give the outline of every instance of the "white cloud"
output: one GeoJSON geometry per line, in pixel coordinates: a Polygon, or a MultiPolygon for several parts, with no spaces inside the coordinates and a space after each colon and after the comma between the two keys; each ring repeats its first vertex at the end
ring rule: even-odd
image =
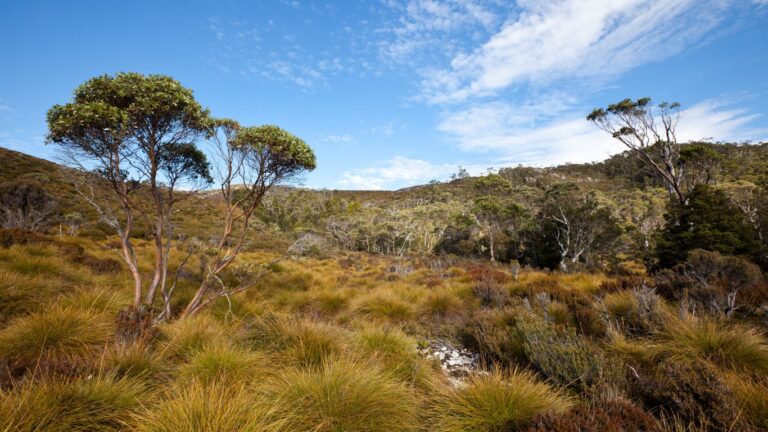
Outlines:
{"type": "Polygon", "coordinates": [[[467,37],[484,35],[496,27],[500,21],[500,17],[495,13],[491,2],[480,0],[411,0],[403,1],[391,0],[386,2],[398,15],[394,22],[378,31],[385,37],[379,46],[380,53],[385,60],[397,63],[416,64],[423,56],[433,59],[440,56],[453,55],[458,51],[467,37]]]}
{"type": "Polygon", "coordinates": [[[3,102],[2,98],[0,98],[0,113],[9,113],[14,111],[12,107],[8,105],[3,102]]]}
{"type": "Polygon", "coordinates": [[[320,134],[320,140],[324,142],[333,143],[350,143],[354,141],[354,139],[351,135],[347,134],[320,134]]]}
{"type": "Polygon", "coordinates": [[[493,95],[511,86],[532,83],[545,83],[568,77],[587,78],[611,76],[641,64],[662,59],[679,52],[687,46],[701,38],[719,22],[723,9],[735,0],[517,0],[517,6],[521,11],[505,22],[501,29],[480,46],[469,52],[454,56],[449,67],[429,73],[422,84],[424,97],[435,103],[462,101],[473,97],[493,95]]]}
{"type": "MultiPolygon", "coordinates": [[[[545,166],[567,163],[597,162],[625,149],[619,143],[587,121],[584,115],[567,115],[543,124],[530,124],[525,117],[525,111],[500,102],[495,102],[444,115],[438,130],[448,133],[463,150],[489,153],[497,156],[502,164],[526,164],[545,166]]],[[[744,109],[732,108],[726,101],[709,100],[693,106],[682,113],[678,130],[678,138],[681,142],[706,138],[722,141],[762,140],[768,138],[768,128],[750,128],[750,123],[758,117],[744,109]]]]}
{"type": "MultiPolygon", "coordinates": [[[[348,171],[342,174],[342,178],[338,183],[342,188],[369,190],[393,189],[426,183],[433,179],[443,179],[458,171],[458,164],[434,164],[430,162],[418,159],[412,159],[399,156],[395,157],[376,166],[348,171]]],[[[478,165],[463,166],[471,173],[477,174],[485,170],[478,165]]]]}

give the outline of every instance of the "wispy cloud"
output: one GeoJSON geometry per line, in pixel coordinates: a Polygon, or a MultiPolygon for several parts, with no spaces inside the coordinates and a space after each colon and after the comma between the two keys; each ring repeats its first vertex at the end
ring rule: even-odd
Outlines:
{"type": "Polygon", "coordinates": [[[496,28],[501,20],[495,6],[500,2],[477,0],[449,0],[445,1],[435,0],[388,0],[384,2],[396,13],[396,19],[378,30],[383,39],[378,43],[379,52],[383,59],[394,63],[415,65],[423,61],[433,61],[437,58],[454,55],[466,47],[467,39],[471,42],[486,36],[496,28]]]}
{"type": "MultiPolygon", "coordinates": [[[[598,161],[625,149],[614,139],[585,120],[585,115],[568,114],[543,124],[532,124],[527,122],[525,111],[508,104],[495,102],[444,115],[439,125],[440,130],[450,135],[458,146],[466,151],[491,153],[497,156],[500,162],[508,164],[528,164],[540,166],[556,165],[569,162],[578,163],[598,161]]],[[[681,141],[705,139],[736,141],[754,140],[759,141],[768,138],[768,128],[756,128],[750,126],[759,116],[744,109],[734,108],[730,101],[713,99],[695,105],[683,111],[677,135],[681,141]]]]}
{"type": "Polygon", "coordinates": [[[14,111],[12,107],[3,102],[3,100],[4,99],[0,98],[0,113],[9,113],[14,111]]]}
{"type": "MultiPolygon", "coordinates": [[[[435,179],[443,179],[458,171],[458,164],[434,164],[424,160],[396,156],[391,159],[380,163],[375,166],[345,172],[338,184],[343,188],[369,190],[376,190],[393,189],[425,183],[435,179]]],[[[467,165],[463,167],[473,174],[478,174],[486,169],[478,165],[467,165]]]]}
{"type": "Polygon", "coordinates": [[[698,40],[720,22],[722,11],[734,0],[590,0],[519,0],[516,5],[521,9],[503,24],[501,29],[486,42],[472,51],[455,55],[448,67],[428,74],[422,85],[423,96],[432,103],[463,101],[475,97],[489,96],[517,85],[549,83],[557,79],[572,78],[594,78],[611,76],[648,62],[660,60],[675,54],[698,40]]]}
{"type": "Polygon", "coordinates": [[[331,143],[349,143],[354,142],[354,138],[348,134],[320,134],[320,140],[324,142],[331,143]]]}

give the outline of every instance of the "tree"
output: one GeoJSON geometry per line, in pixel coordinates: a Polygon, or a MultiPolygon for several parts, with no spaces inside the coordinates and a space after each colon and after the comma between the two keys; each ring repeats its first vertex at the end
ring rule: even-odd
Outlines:
{"type": "Polygon", "coordinates": [[[174,205],[189,194],[177,194],[176,188],[185,183],[191,189],[210,181],[206,156],[195,147],[195,141],[210,135],[213,124],[209,114],[194,98],[192,92],[169,76],[132,73],[119,73],[114,76],[103,75],[87,81],[75,90],[73,101],[63,105],[54,105],[48,112],[48,141],[62,148],[70,163],[90,174],[77,176],[79,193],[98,211],[102,220],[114,228],[121,238],[121,256],[128,266],[134,279],[134,308],[151,309],[157,289],[165,290],[167,281],[168,260],[173,234],[172,211],[174,205]],[[137,216],[142,218],[151,226],[155,249],[155,259],[152,279],[145,290],[130,236],[137,216]],[[119,218],[100,192],[108,189],[119,204],[119,218]],[[150,198],[149,203],[136,194],[138,190],[147,191],[150,198]]]}
{"type": "Polygon", "coordinates": [[[245,280],[234,287],[228,287],[220,276],[234,261],[242,249],[251,222],[266,193],[275,185],[289,181],[303,172],[313,170],[316,166],[316,159],[312,150],[304,141],[277,126],[269,125],[254,127],[242,127],[233,120],[217,120],[216,125],[217,132],[214,136],[216,151],[214,166],[224,204],[224,221],[222,234],[213,252],[213,256],[205,266],[203,280],[192,299],[184,310],[184,315],[192,315],[211,302],[246,290],[252,285],[252,280],[245,280]]]}
{"type": "Polygon", "coordinates": [[[686,203],[686,194],[684,182],[685,168],[679,163],[680,155],[680,146],[677,141],[676,131],[679,119],[680,104],[664,102],[654,107],[650,98],[642,98],[635,101],[629,99],[593,110],[586,118],[610,134],[631,150],[650,172],[662,182],[672,197],[682,204],[686,203]]]}
{"type": "Polygon", "coordinates": [[[748,222],[745,217],[730,201],[724,191],[705,185],[699,185],[693,190],[686,205],[676,205],[671,208],[666,218],[666,224],[657,241],[656,255],[659,267],[668,268],[685,261],[690,250],[698,249],[717,252],[727,255],[740,255],[754,258],[759,255],[760,245],[756,231],[748,222]]]}
{"type": "Polygon", "coordinates": [[[476,218],[482,229],[488,237],[490,260],[495,262],[496,258],[496,239],[500,231],[504,229],[506,222],[518,214],[519,207],[508,200],[499,196],[507,194],[512,190],[512,186],[509,181],[497,174],[490,173],[487,175],[479,178],[474,181],[473,186],[481,195],[474,200],[474,205],[473,210],[476,218]]]}
{"type": "Polygon", "coordinates": [[[559,266],[562,271],[567,272],[572,264],[580,262],[591,264],[594,259],[602,254],[606,253],[623,232],[611,209],[599,205],[596,195],[592,192],[584,194],[580,192],[577,186],[572,184],[558,184],[550,188],[546,193],[540,213],[543,232],[553,240],[559,254],[559,266]]]}
{"type": "Polygon", "coordinates": [[[15,228],[32,231],[42,231],[47,227],[51,217],[55,212],[57,207],[56,203],[42,187],[35,183],[25,180],[16,181],[0,184],[0,226],[4,228],[15,228]]]}

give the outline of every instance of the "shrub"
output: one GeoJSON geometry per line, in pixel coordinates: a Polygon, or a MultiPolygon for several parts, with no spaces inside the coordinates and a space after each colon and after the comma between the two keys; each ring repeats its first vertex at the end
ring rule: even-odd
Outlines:
{"type": "Polygon", "coordinates": [[[272,408],[273,418],[282,420],[281,430],[326,432],[339,431],[408,431],[417,429],[416,408],[417,404],[412,391],[368,364],[336,359],[325,362],[317,369],[293,369],[284,371],[268,384],[267,399],[274,401],[272,408]]]}
{"type": "Polygon", "coordinates": [[[0,395],[0,430],[6,431],[23,432],[44,431],[48,432],[107,431],[121,431],[131,415],[139,409],[140,403],[146,396],[145,386],[139,381],[126,378],[119,379],[109,376],[100,376],[89,379],[83,378],[70,381],[61,381],[45,380],[41,382],[28,382],[18,389],[0,395]]]}
{"type": "Polygon", "coordinates": [[[0,247],[4,247],[7,248],[13,245],[20,245],[34,243],[42,243],[48,241],[46,237],[38,233],[32,231],[28,231],[16,228],[7,229],[5,228],[0,228],[0,247]]]}
{"type": "Polygon", "coordinates": [[[217,344],[227,345],[231,342],[223,324],[209,316],[200,314],[190,317],[186,317],[173,322],[162,325],[160,329],[162,343],[159,351],[169,357],[179,359],[189,358],[194,352],[206,346],[217,344]]]}
{"type": "Polygon", "coordinates": [[[580,405],[567,412],[559,414],[547,413],[536,417],[533,421],[533,425],[528,428],[526,432],[549,432],[553,431],[562,432],[614,432],[618,431],[627,432],[647,432],[656,431],[656,422],[653,417],[641,409],[627,402],[619,400],[605,401],[592,405],[580,405]]]}
{"type": "Polygon", "coordinates": [[[661,308],[661,301],[652,289],[642,286],[631,289],[607,294],[602,300],[601,304],[609,322],[617,324],[627,332],[633,334],[649,334],[663,323],[663,312],[661,308]]]}
{"type": "Polygon", "coordinates": [[[517,321],[517,327],[523,343],[524,354],[533,366],[542,373],[552,382],[558,385],[567,386],[581,393],[601,390],[605,387],[623,387],[623,370],[619,362],[608,356],[588,339],[578,335],[568,329],[559,329],[531,315],[530,315],[517,321]]]}
{"type": "Polygon", "coordinates": [[[263,418],[261,406],[255,398],[253,391],[241,384],[226,384],[214,383],[206,385],[194,381],[188,385],[174,387],[166,398],[154,404],[148,405],[140,412],[133,417],[134,431],[141,432],[188,432],[192,431],[211,432],[259,432],[269,430],[263,418]]]}
{"type": "Polygon", "coordinates": [[[485,266],[477,266],[470,269],[466,274],[472,283],[475,296],[481,301],[484,306],[493,307],[506,306],[509,302],[510,297],[508,289],[503,285],[512,279],[508,273],[485,266]]]}
{"type": "Polygon", "coordinates": [[[470,378],[466,386],[448,389],[437,397],[433,412],[436,429],[445,432],[466,432],[470,431],[485,432],[500,432],[521,430],[531,422],[535,416],[544,412],[561,412],[569,408],[570,402],[557,391],[545,383],[536,381],[530,373],[514,370],[507,374],[496,372],[486,375],[480,375],[470,378]]]}
{"type": "Polygon", "coordinates": [[[213,345],[196,352],[191,357],[188,362],[180,366],[178,370],[178,376],[182,381],[187,382],[195,380],[205,384],[209,384],[217,382],[224,384],[231,383],[246,383],[262,378],[270,366],[265,355],[254,352],[241,348],[218,345],[213,345]]]}
{"type": "Polygon", "coordinates": [[[91,363],[99,350],[103,347],[114,332],[109,319],[90,310],[84,310],[71,307],[53,307],[44,311],[37,312],[14,319],[7,327],[0,332],[0,358],[12,367],[29,370],[38,366],[44,371],[62,371],[85,366],[91,363]]]}
{"type": "Polygon", "coordinates": [[[707,363],[695,360],[678,362],[673,360],[665,360],[647,370],[640,370],[638,377],[633,380],[632,392],[635,398],[640,399],[649,410],[658,411],[662,416],[706,430],[743,430],[743,422],[738,405],[731,391],[707,363]]]}

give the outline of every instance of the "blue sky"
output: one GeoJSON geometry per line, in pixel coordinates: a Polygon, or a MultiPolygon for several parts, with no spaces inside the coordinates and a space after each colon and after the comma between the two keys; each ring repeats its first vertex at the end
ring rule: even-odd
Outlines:
{"type": "Polygon", "coordinates": [[[220,1],[0,1],[0,146],[54,159],[54,149],[44,145],[46,111],[51,105],[68,101],[75,86],[95,75],[125,71],[171,75],[195,91],[196,97],[217,116],[234,118],[246,125],[275,123],[304,138],[317,151],[318,169],[303,180],[310,187],[361,189],[392,189],[449,177],[460,165],[478,173],[488,168],[525,164],[538,166],[601,160],[622,148],[583,119],[590,109],[628,97],[680,101],[686,110],[680,124],[681,139],[760,141],[768,137],[768,0],[524,0],[220,1]]]}

